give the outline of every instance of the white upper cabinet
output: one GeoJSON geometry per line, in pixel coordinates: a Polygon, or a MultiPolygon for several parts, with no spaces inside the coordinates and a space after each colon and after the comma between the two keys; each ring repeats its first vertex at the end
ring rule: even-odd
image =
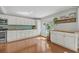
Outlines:
{"type": "Polygon", "coordinates": [[[20,20],[17,16],[16,21],[16,25],[21,25],[22,22],[21,19],[20,20]]]}
{"type": "Polygon", "coordinates": [[[1,19],[2,18],[6,18],[7,20],[7,15],[4,15],[0,14],[1,19]]]}
{"type": "Polygon", "coordinates": [[[24,25],[35,25],[35,20],[26,19],[24,23],[26,24],[24,25]]]}
{"type": "Polygon", "coordinates": [[[18,20],[14,17],[10,16],[7,17],[8,21],[8,24],[11,25],[16,25],[17,24],[16,20],[18,20]]]}
{"type": "Polygon", "coordinates": [[[8,19],[8,24],[11,25],[24,25],[24,20],[22,18],[18,17],[9,16],[8,19]]]}
{"type": "Polygon", "coordinates": [[[25,18],[21,18],[17,17],[16,19],[18,20],[16,20],[17,24],[15,25],[25,25],[24,21],[25,23],[25,18]]]}
{"type": "Polygon", "coordinates": [[[35,21],[36,20],[24,18],[18,17],[9,16],[7,18],[8,20],[8,24],[11,25],[35,25],[36,24],[35,21]]]}

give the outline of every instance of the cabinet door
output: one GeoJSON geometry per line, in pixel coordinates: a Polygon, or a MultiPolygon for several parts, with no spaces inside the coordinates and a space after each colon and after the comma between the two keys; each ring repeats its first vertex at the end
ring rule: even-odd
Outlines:
{"type": "Polygon", "coordinates": [[[30,30],[30,37],[34,37],[35,35],[35,30],[30,30]]]}
{"type": "Polygon", "coordinates": [[[7,31],[7,42],[10,42],[12,40],[12,36],[10,31],[7,31]]]}
{"type": "Polygon", "coordinates": [[[64,46],[64,32],[57,32],[57,43],[62,46],[64,46]]]}
{"type": "Polygon", "coordinates": [[[25,30],[23,30],[23,39],[27,38],[26,37],[25,34],[25,30]]]}
{"type": "Polygon", "coordinates": [[[18,26],[19,25],[21,24],[21,20],[17,18],[16,22],[18,26]]]}
{"type": "Polygon", "coordinates": [[[16,17],[13,17],[9,16],[8,19],[8,24],[11,25],[16,25],[17,24],[16,17]]]}
{"type": "Polygon", "coordinates": [[[40,35],[38,31],[37,30],[33,30],[33,36],[37,36],[40,35]]]}
{"type": "Polygon", "coordinates": [[[7,31],[7,42],[9,42],[17,40],[16,33],[16,31],[7,31]]]}
{"type": "Polygon", "coordinates": [[[17,25],[23,25],[23,21],[25,21],[21,18],[17,17],[16,19],[17,25]]]}
{"type": "Polygon", "coordinates": [[[25,33],[24,30],[18,30],[17,33],[17,40],[20,40],[25,38],[24,33],[25,33]]]}
{"type": "Polygon", "coordinates": [[[24,25],[35,25],[35,20],[29,20],[31,19],[27,20],[27,18],[24,23],[26,24],[24,25]]]}
{"type": "Polygon", "coordinates": [[[21,25],[25,25],[25,18],[21,18],[21,22],[20,20],[21,25]]]}
{"type": "Polygon", "coordinates": [[[66,34],[66,36],[65,36],[65,47],[69,48],[70,49],[75,51],[77,51],[78,48],[78,43],[77,43],[78,37],[75,34],[74,35],[71,34],[71,35],[68,35],[66,34]],[[72,35],[72,36],[71,35],[72,35]]]}
{"type": "Polygon", "coordinates": [[[25,35],[24,33],[25,38],[28,38],[29,34],[28,30],[25,30],[25,35]]]}
{"type": "Polygon", "coordinates": [[[21,38],[21,37],[20,33],[21,35],[20,30],[17,30],[17,34],[16,32],[17,36],[17,40],[20,40],[21,38]]]}
{"type": "Polygon", "coordinates": [[[23,30],[20,30],[20,39],[24,39],[24,35],[23,30]]]}
{"type": "Polygon", "coordinates": [[[51,42],[52,42],[56,43],[57,41],[57,36],[56,32],[51,32],[51,42]]]}
{"type": "Polygon", "coordinates": [[[30,31],[28,30],[24,30],[24,38],[29,38],[30,36],[30,31]]]}
{"type": "Polygon", "coordinates": [[[33,32],[31,31],[33,30],[28,30],[28,37],[32,37],[33,32]]]}
{"type": "Polygon", "coordinates": [[[35,25],[35,20],[30,20],[30,24],[33,25],[35,25]]]}

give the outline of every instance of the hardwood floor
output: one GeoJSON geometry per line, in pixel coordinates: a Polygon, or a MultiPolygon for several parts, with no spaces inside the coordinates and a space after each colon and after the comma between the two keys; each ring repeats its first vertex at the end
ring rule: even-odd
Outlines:
{"type": "Polygon", "coordinates": [[[34,38],[28,39],[14,42],[9,43],[5,44],[0,44],[0,52],[3,53],[67,53],[68,52],[69,53],[74,52],[70,50],[63,47],[57,45],[46,40],[46,38],[42,37],[36,37],[34,38]]]}

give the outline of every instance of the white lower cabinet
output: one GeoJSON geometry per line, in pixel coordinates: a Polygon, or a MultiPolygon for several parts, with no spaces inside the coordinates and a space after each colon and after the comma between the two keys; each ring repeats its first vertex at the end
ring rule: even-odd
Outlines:
{"type": "Polygon", "coordinates": [[[29,36],[29,30],[25,30],[25,37],[28,38],[29,36]]]}
{"type": "Polygon", "coordinates": [[[23,30],[23,36],[24,40],[26,38],[28,38],[27,33],[27,31],[25,30],[23,30]]]}
{"type": "Polygon", "coordinates": [[[56,32],[52,32],[54,33],[51,33],[51,41],[55,43],[57,43],[57,36],[56,32]]]}
{"type": "Polygon", "coordinates": [[[25,39],[24,34],[25,36],[24,30],[21,31],[21,37],[22,35],[21,39],[25,39]]]}
{"type": "Polygon", "coordinates": [[[17,40],[16,33],[16,31],[7,31],[7,42],[9,42],[17,40]]]}
{"type": "Polygon", "coordinates": [[[27,37],[27,38],[31,37],[30,30],[28,30],[26,31],[27,37]]]}
{"type": "Polygon", "coordinates": [[[31,30],[30,33],[31,37],[33,37],[37,35],[36,32],[36,30],[31,30]]]}
{"type": "Polygon", "coordinates": [[[19,40],[32,37],[37,36],[36,30],[10,30],[12,31],[7,31],[7,42],[9,42],[19,40]]]}
{"type": "Polygon", "coordinates": [[[21,31],[19,29],[16,34],[17,34],[16,37],[17,35],[17,40],[20,40],[22,38],[21,33],[21,31]]]}
{"type": "Polygon", "coordinates": [[[77,40],[78,40],[76,35],[75,34],[71,35],[73,34],[69,35],[66,34],[64,39],[65,41],[65,47],[75,51],[77,51],[78,47],[77,48],[78,45],[77,40]]]}
{"type": "Polygon", "coordinates": [[[55,43],[64,47],[68,48],[69,49],[77,52],[78,48],[78,38],[77,34],[73,33],[69,33],[61,32],[60,32],[55,31],[51,32],[51,42],[55,43]]]}
{"type": "Polygon", "coordinates": [[[24,39],[28,37],[26,37],[27,35],[25,30],[18,30],[16,34],[17,34],[17,39],[19,40],[20,39],[24,39]]]}
{"type": "Polygon", "coordinates": [[[64,33],[58,32],[53,32],[52,37],[52,42],[54,42],[55,43],[63,46],[64,44],[63,45],[64,41],[64,33]]]}
{"type": "Polygon", "coordinates": [[[65,39],[65,47],[70,48],[68,49],[73,49],[74,51],[75,46],[75,42],[74,37],[72,37],[66,36],[65,39]]]}
{"type": "Polygon", "coordinates": [[[27,31],[25,30],[23,30],[23,38],[25,38],[23,39],[28,38],[27,35],[27,31]]]}
{"type": "Polygon", "coordinates": [[[28,37],[34,37],[36,33],[35,30],[28,30],[28,37]]]}
{"type": "Polygon", "coordinates": [[[65,46],[64,45],[64,33],[62,32],[63,33],[59,32],[57,34],[57,40],[59,41],[57,41],[59,45],[65,46]]]}

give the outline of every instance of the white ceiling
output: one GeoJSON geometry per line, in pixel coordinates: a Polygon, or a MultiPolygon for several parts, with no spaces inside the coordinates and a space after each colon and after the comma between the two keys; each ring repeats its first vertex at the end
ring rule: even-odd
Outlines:
{"type": "Polygon", "coordinates": [[[1,6],[0,11],[0,13],[12,15],[25,17],[36,18],[42,18],[55,13],[69,8],[72,8],[72,6],[1,6]]]}

